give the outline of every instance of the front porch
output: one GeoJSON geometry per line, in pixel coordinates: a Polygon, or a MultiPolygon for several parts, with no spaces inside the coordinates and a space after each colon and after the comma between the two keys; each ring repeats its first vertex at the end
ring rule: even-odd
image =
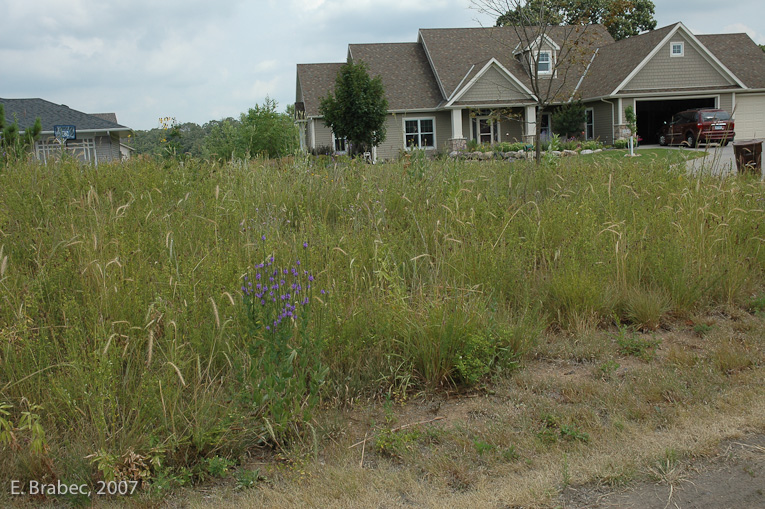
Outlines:
{"type": "MultiPolygon", "coordinates": [[[[451,109],[451,136],[448,140],[448,151],[454,151],[465,150],[470,139],[479,144],[493,145],[504,142],[514,143],[521,142],[532,145],[536,133],[537,111],[536,105],[508,105],[489,107],[456,107],[451,109]]],[[[543,123],[543,129],[549,129],[549,113],[543,113],[540,119],[543,123]]]]}

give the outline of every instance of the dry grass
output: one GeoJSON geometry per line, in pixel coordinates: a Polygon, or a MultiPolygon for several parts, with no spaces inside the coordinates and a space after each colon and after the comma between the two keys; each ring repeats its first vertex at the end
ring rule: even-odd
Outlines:
{"type": "Polygon", "coordinates": [[[565,486],[592,485],[622,485],[641,480],[678,485],[686,479],[688,462],[712,453],[720,440],[765,430],[765,324],[762,319],[743,314],[735,320],[705,317],[715,323],[715,332],[700,341],[689,324],[672,323],[674,330],[656,336],[662,341],[654,359],[646,361],[619,354],[613,331],[592,331],[580,338],[560,337],[541,344],[527,358],[525,366],[511,377],[496,380],[488,389],[469,395],[421,397],[410,403],[369,404],[344,411],[328,411],[318,424],[324,432],[317,462],[312,460],[306,446],[297,445],[285,455],[290,461],[266,461],[256,465],[270,480],[242,493],[225,486],[181,493],[182,503],[194,507],[374,507],[556,507],[565,486]],[[349,447],[367,436],[438,417],[445,418],[394,432],[385,455],[367,446],[361,466],[361,447],[349,447]],[[603,373],[604,358],[616,365],[607,378],[603,373]]]}

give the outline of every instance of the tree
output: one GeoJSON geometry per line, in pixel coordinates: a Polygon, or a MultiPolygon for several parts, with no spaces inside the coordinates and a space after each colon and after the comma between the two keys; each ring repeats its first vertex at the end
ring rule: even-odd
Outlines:
{"type": "Polygon", "coordinates": [[[291,116],[287,113],[277,112],[277,102],[267,97],[263,105],[256,105],[247,112],[240,115],[240,125],[238,135],[238,149],[242,150],[241,156],[262,154],[271,157],[281,157],[294,152],[299,144],[298,129],[291,116]]]}
{"type": "Polygon", "coordinates": [[[33,125],[25,130],[23,135],[20,134],[20,129],[16,118],[13,123],[6,125],[4,104],[0,104],[0,157],[4,160],[19,158],[29,147],[33,146],[35,141],[39,136],[42,130],[41,121],[38,116],[33,125]]]}
{"type": "Polygon", "coordinates": [[[537,24],[543,22],[555,25],[603,24],[615,40],[620,40],[656,28],[655,11],[654,2],[647,0],[529,0],[522,2],[507,2],[511,7],[497,17],[497,26],[507,26],[527,23],[537,24]]]}
{"type": "Polygon", "coordinates": [[[581,134],[583,125],[585,121],[585,108],[581,101],[573,101],[565,104],[555,111],[552,116],[552,124],[554,132],[567,138],[581,134]]]}
{"type": "MultiPolygon", "coordinates": [[[[506,26],[516,37],[507,37],[507,31],[497,31],[496,46],[505,46],[500,50],[514,55],[525,70],[530,83],[531,99],[535,102],[538,116],[552,105],[570,102],[574,94],[573,86],[584,73],[600,42],[601,31],[592,29],[591,24],[559,26],[560,11],[548,8],[554,3],[534,0],[528,2],[521,0],[473,0],[473,5],[479,12],[499,18],[511,12],[513,24],[506,26]]],[[[537,163],[541,162],[541,132],[542,122],[537,119],[536,123],[535,142],[537,163]]]]}
{"type": "Polygon", "coordinates": [[[334,94],[330,93],[321,100],[319,111],[324,118],[324,123],[331,128],[337,138],[347,138],[354,151],[362,148],[371,148],[383,142],[386,136],[385,125],[388,105],[385,95],[381,77],[370,78],[366,64],[349,62],[341,67],[336,78],[334,94]]]}
{"type": "Polygon", "coordinates": [[[759,45],[759,47],[763,50],[761,51],[765,52],[765,45],[759,45]]]}

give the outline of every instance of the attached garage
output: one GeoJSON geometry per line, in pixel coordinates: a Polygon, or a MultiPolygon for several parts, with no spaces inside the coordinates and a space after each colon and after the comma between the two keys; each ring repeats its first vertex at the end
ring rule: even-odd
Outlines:
{"type": "Polygon", "coordinates": [[[696,108],[713,108],[717,107],[715,96],[706,98],[673,99],[659,100],[645,100],[637,99],[635,109],[637,120],[637,130],[644,143],[658,143],[658,137],[659,131],[666,121],[667,123],[674,114],[686,110],[696,108]]]}
{"type": "Polygon", "coordinates": [[[737,140],[742,140],[758,138],[765,138],[765,94],[736,94],[734,115],[736,136],[737,140]]]}

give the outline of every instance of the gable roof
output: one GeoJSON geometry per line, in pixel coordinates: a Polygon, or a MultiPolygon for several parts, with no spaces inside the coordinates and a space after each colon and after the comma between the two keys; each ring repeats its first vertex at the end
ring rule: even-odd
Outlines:
{"type": "MultiPolygon", "coordinates": [[[[445,106],[456,104],[466,104],[470,103],[462,98],[485,76],[494,68],[501,76],[500,80],[505,80],[510,84],[503,87],[503,83],[497,83],[493,84],[497,92],[503,91],[506,92],[513,91],[530,100],[533,98],[533,93],[516,77],[511,73],[494,58],[484,63],[480,63],[471,68],[466,78],[470,78],[462,87],[462,83],[457,87],[457,91],[445,106]]],[[[492,101],[487,102],[482,100],[480,104],[490,104],[492,101]]],[[[495,102],[506,102],[499,100],[495,102]]]]}
{"type": "MultiPolygon", "coordinates": [[[[528,29],[528,34],[521,37],[521,33],[514,27],[493,27],[489,28],[420,29],[419,39],[427,50],[431,65],[446,99],[451,99],[459,87],[468,82],[493,58],[527,88],[531,88],[531,81],[522,63],[512,55],[516,48],[527,45],[528,41],[536,37],[534,26],[528,29]]],[[[570,94],[596,48],[613,42],[613,39],[602,25],[588,25],[584,26],[553,26],[545,28],[546,36],[558,46],[564,46],[565,39],[577,31],[582,31],[582,35],[575,35],[583,49],[582,62],[573,66],[571,71],[577,73],[577,79],[567,79],[561,91],[561,95],[570,94]]],[[[563,76],[550,79],[563,80],[563,76]]]]}
{"type": "Polygon", "coordinates": [[[695,37],[706,47],[733,73],[749,88],[765,88],[765,54],[755,42],[745,33],[732,34],[699,35],[695,37]]]}
{"type": "Polygon", "coordinates": [[[598,52],[578,92],[583,97],[597,97],[610,95],[635,69],[674,28],[674,24],[666,27],[628,38],[600,47],[598,52]]]}
{"type": "Polygon", "coordinates": [[[759,58],[765,64],[765,54],[744,34],[724,34],[709,36],[695,36],[681,22],[627,38],[599,48],[598,53],[579,90],[582,97],[604,97],[614,95],[637,74],[673,35],[680,31],[693,43],[698,45],[699,50],[721,74],[735,84],[723,88],[738,88],[743,82],[740,75],[742,71],[753,82],[765,81],[765,68],[747,69],[759,58]],[[749,40],[747,45],[740,36],[749,40]],[[759,50],[759,55],[753,49],[759,50]]]}
{"type": "Polygon", "coordinates": [[[306,118],[319,116],[319,106],[323,97],[330,93],[334,93],[334,89],[337,73],[344,64],[342,63],[321,63],[317,64],[297,64],[297,75],[298,87],[301,97],[298,97],[298,101],[303,103],[306,118]]]}
{"type": "Polygon", "coordinates": [[[421,109],[435,109],[442,101],[442,96],[422,45],[415,43],[384,43],[380,44],[350,44],[348,51],[349,57],[355,62],[364,61],[368,66],[371,77],[381,76],[388,104],[388,109],[392,111],[403,111],[421,109]]]}
{"type": "Polygon", "coordinates": [[[6,122],[11,123],[17,119],[20,131],[24,131],[33,126],[36,119],[40,118],[42,126],[42,133],[48,134],[53,132],[53,125],[75,125],[78,132],[109,131],[131,131],[131,129],[112,121],[72,109],[65,105],[59,105],[39,98],[21,99],[6,99],[0,98],[0,103],[4,104],[6,122]]]}

